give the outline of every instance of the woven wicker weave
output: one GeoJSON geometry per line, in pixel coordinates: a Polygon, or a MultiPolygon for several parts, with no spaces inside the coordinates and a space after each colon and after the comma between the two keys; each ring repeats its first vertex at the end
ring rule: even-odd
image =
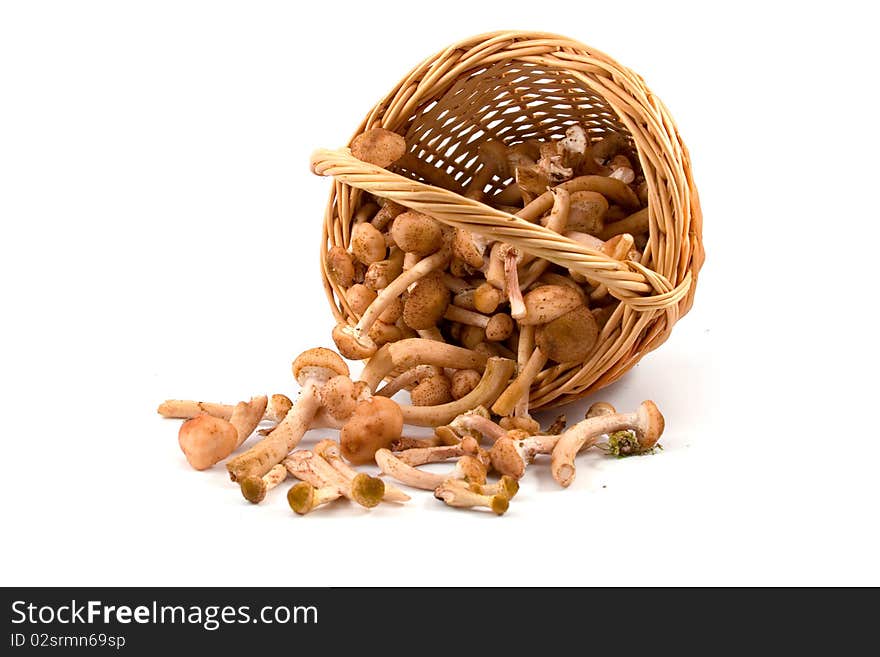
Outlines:
{"type": "MultiPolygon", "coordinates": [[[[666,108],[637,75],[602,53],[570,39],[550,34],[523,32],[500,32],[478,36],[455,44],[418,65],[368,114],[354,135],[378,126],[405,135],[409,152],[388,171],[357,160],[347,150],[317,150],[311,160],[315,172],[336,177],[325,214],[321,251],[325,288],[337,321],[357,321],[336,284],[327,276],[326,251],[335,244],[347,247],[354,217],[365,191],[430,215],[447,224],[499,239],[607,285],[611,295],[622,301],[605,326],[592,353],[584,363],[550,364],[532,385],[530,408],[535,410],[554,406],[582,397],[618,379],[642,357],[665,341],[674,323],[690,309],[704,256],[701,240],[701,211],[686,149],[666,108]],[[530,138],[546,140],[563,137],[566,127],[579,122],[596,138],[612,132],[625,134],[637,152],[649,191],[650,235],[640,263],[614,260],[533,223],[552,203],[548,193],[514,216],[461,196],[479,164],[476,149],[483,140],[496,139],[511,145],[530,138]]],[[[494,178],[492,191],[499,191],[511,181],[494,178]]]]}

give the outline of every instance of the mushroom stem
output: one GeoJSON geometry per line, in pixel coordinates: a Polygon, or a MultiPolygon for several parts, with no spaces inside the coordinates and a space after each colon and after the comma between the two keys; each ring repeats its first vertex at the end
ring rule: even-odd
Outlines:
{"type": "Polygon", "coordinates": [[[277,486],[285,480],[288,474],[287,468],[282,464],[277,464],[270,471],[261,477],[251,476],[244,478],[240,483],[240,489],[244,498],[254,504],[258,504],[264,499],[268,491],[277,486]]]}
{"type": "MultiPolygon", "coordinates": [[[[341,475],[351,482],[360,475],[363,474],[353,468],[342,458],[338,443],[331,440],[322,440],[314,446],[314,453],[325,460],[341,475]]],[[[382,501],[395,502],[404,502],[409,501],[411,497],[398,488],[388,484],[384,484],[384,493],[382,497],[382,501]]]]}
{"type": "Polygon", "coordinates": [[[435,490],[434,496],[448,505],[453,507],[462,508],[487,507],[498,515],[502,515],[509,509],[509,499],[505,494],[485,495],[474,491],[466,485],[454,480],[443,481],[435,490]]]}
{"type": "Polygon", "coordinates": [[[492,357],[488,359],[484,372],[479,384],[469,393],[460,399],[444,404],[433,406],[401,406],[405,424],[434,427],[447,424],[457,416],[478,406],[488,406],[492,404],[505,388],[515,368],[515,364],[512,360],[492,357]]]}
{"type": "Polygon", "coordinates": [[[519,489],[519,484],[516,479],[507,475],[503,475],[498,481],[492,484],[478,484],[474,483],[470,484],[470,489],[473,491],[483,495],[503,495],[510,499],[516,496],[519,489]]]}
{"type": "Polygon", "coordinates": [[[576,472],[574,463],[575,455],[586,446],[594,444],[601,435],[631,429],[635,434],[641,450],[651,449],[656,443],[664,429],[664,418],[654,402],[649,400],[643,402],[634,413],[609,413],[588,418],[575,425],[559,436],[556,444],[552,451],[551,470],[554,479],[565,488],[574,480],[576,472]]]}
{"type": "Polygon", "coordinates": [[[285,459],[285,465],[290,471],[292,464],[295,470],[294,475],[315,486],[315,480],[320,480],[324,485],[335,487],[341,495],[367,508],[372,508],[380,502],[384,494],[384,482],[378,482],[364,473],[359,473],[350,481],[322,458],[313,452],[304,450],[296,452],[296,457],[285,459]],[[306,479],[305,473],[311,473],[310,478],[306,479]]]}
{"type": "Polygon", "coordinates": [[[458,458],[466,454],[473,455],[478,452],[478,445],[473,438],[467,437],[455,445],[444,445],[420,448],[414,448],[398,452],[394,455],[402,462],[412,467],[444,461],[453,458],[458,458]]]}
{"type": "Polygon", "coordinates": [[[443,368],[484,370],[488,359],[486,355],[461,347],[422,338],[409,338],[385,345],[373,355],[361,374],[360,380],[366,383],[371,390],[376,390],[380,382],[394,370],[402,371],[418,365],[432,365],[443,368]]]}
{"type": "Polygon", "coordinates": [[[434,447],[447,444],[436,435],[428,438],[417,438],[405,436],[393,441],[390,448],[392,452],[401,452],[414,449],[421,449],[430,447],[434,447]]]}
{"type": "Polygon", "coordinates": [[[499,438],[506,433],[506,430],[486,416],[473,411],[469,411],[458,416],[451,421],[448,426],[459,435],[466,432],[475,431],[484,437],[494,442],[499,438]]]}
{"type": "Polygon", "coordinates": [[[374,393],[376,396],[392,397],[402,390],[417,384],[421,381],[430,377],[439,375],[441,372],[439,368],[433,365],[422,364],[408,369],[387,383],[380,389],[374,393]]]}
{"type": "Polygon", "coordinates": [[[500,473],[518,479],[522,477],[528,464],[532,462],[536,455],[550,453],[559,440],[559,436],[553,435],[539,435],[520,437],[522,433],[512,431],[497,441],[490,451],[491,462],[494,469],[500,473]]]}
{"type": "MultiPolygon", "coordinates": [[[[188,419],[204,414],[229,421],[232,415],[236,405],[200,401],[168,399],[159,405],[157,412],[165,418],[188,419]]],[[[291,402],[285,395],[275,394],[270,399],[267,408],[261,420],[280,421],[290,408],[291,402]],[[284,399],[288,403],[285,407],[283,403],[284,399]]]]}
{"type": "Polygon", "coordinates": [[[608,224],[599,235],[599,238],[606,241],[618,235],[626,233],[637,235],[649,231],[649,208],[644,208],[619,221],[608,224]]]}
{"type": "Polygon", "coordinates": [[[511,414],[523,398],[528,398],[531,385],[546,363],[547,358],[539,348],[535,347],[525,365],[514,380],[501,394],[492,406],[492,411],[497,415],[506,416],[511,414]]]}
{"type": "Polygon", "coordinates": [[[376,462],[383,474],[387,475],[404,484],[416,488],[426,490],[434,490],[449,479],[462,479],[469,482],[481,483],[485,482],[485,467],[475,459],[466,455],[461,457],[451,473],[441,474],[423,471],[409,465],[388,449],[381,449],[376,452],[376,462]]]}
{"type": "Polygon", "coordinates": [[[510,313],[513,318],[518,320],[523,318],[526,312],[518,277],[518,264],[522,257],[518,250],[512,247],[508,247],[504,254],[505,287],[510,305],[510,313]]]}

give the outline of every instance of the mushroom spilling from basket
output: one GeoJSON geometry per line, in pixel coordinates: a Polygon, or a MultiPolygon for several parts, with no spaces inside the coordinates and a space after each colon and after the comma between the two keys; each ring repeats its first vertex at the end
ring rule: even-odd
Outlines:
{"type": "MultiPolygon", "coordinates": [[[[651,400],[629,413],[619,413],[609,403],[593,403],[583,420],[567,428],[564,415],[544,430],[529,412],[530,390],[548,363],[580,363],[593,351],[604,325],[620,303],[603,284],[522,251],[500,239],[450,227],[428,215],[378,197],[364,201],[351,229],[348,249],[333,245],[326,255],[327,269],[358,321],[338,324],[331,334],[339,353],[320,347],[303,351],[291,367],[301,390],[295,403],[284,395],[260,396],[234,406],[169,399],[158,408],[162,416],[187,418],[179,432],[180,447],[195,470],[208,468],[232,455],[264,421],[275,425],[259,431],[263,438],[226,461],[226,468],[246,499],[258,504],[289,475],[299,480],[286,494],[291,510],[303,515],[343,497],[367,509],[384,502],[403,503],[411,497],[389,481],[429,492],[451,507],[488,509],[499,515],[505,513],[527,469],[540,455],[547,455],[553,480],[567,488],[576,476],[576,455],[594,446],[616,456],[651,453],[658,445],[665,419],[651,400]],[[404,436],[405,426],[433,427],[433,437],[404,436]],[[368,361],[355,381],[344,359],[368,361]],[[454,461],[443,474],[418,468],[425,464],[454,461]],[[309,431],[321,438],[309,451],[298,446],[309,431]],[[367,464],[378,466],[379,477],[354,469],[367,464]],[[391,397],[409,390],[410,404],[400,404],[391,397]],[[338,429],[338,442],[325,436],[338,429]]],[[[479,149],[482,160],[466,190],[465,196],[524,218],[617,260],[640,260],[648,229],[646,186],[628,142],[614,134],[592,141],[582,125],[570,125],[562,139],[546,142],[528,141],[509,146],[497,141],[485,141],[479,149]],[[485,192],[491,179],[512,179],[510,185],[491,196],[485,192]]],[[[408,150],[403,136],[378,127],[360,134],[350,146],[354,157],[378,167],[389,167],[408,150]]]]}

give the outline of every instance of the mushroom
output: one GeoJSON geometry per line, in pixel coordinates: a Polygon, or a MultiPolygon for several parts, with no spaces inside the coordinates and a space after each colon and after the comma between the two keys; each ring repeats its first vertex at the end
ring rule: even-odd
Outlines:
{"type": "Polygon", "coordinates": [[[396,440],[392,441],[390,448],[391,452],[401,452],[413,449],[420,449],[445,445],[451,445],[460,442],[456,436],[454,440],[442,440],[435,432],[434,436],[426,438],[419,438],[404,436],[396,440]]]}
{"type": "Polygon", "coordinates": [[[403,272],[403,267],[405,254],[402,250],[396,247],[392,247],[388,258],[371,263],[364,274],[364,285],[374,291],[378,291],[386,287],[403,272]]]}
{"type": "Polygon", "coordinates": [[[493,286],[503,290],[510,304],[511,316],[515,319],[519,320],[525,311],[522,302],[522,292],[519,284],[518,271],[518,265],[523,261],[523,253],[518,249],[508,244],[496,242],[490,252],[490,261],[486,273],[486,280],[493,286]]]}
{"type": "Polygon", "coordinates": [[[341,495],[367,508],[372,508],[380,503],[384,495],[384,482],[376,477],[371,477],[364,473],[359,473],[350,480],[344,475],[331,466],[326,460],[311,451],[303,450],[298,450],[285,459],[284,463],[290,473],[294,476],[302,479],[313,487],[319,489],[325,486],[335,486],[341,495]]]}
{"type": "Polygon", "coordinates": [[[503,493],[487,495],[476,492],[466,484],[453,479],[445,481],[433,491],[435,497],[450,506],[460,508],[489,507],[496,515],[502,515],[509,509],[509,497],[503,493]]]}
{"type": "Polygon", "coordinates": [[[343,323],[336,326],[333,331],[333,339],[337,347],[346,358],[355,359],[368,358],[374,354],[378,347],[369,337],[368,333],[373,324],[387,307],[413,284],[425,275],[443,267],[447,262],[449,255],[445,250],[433,254],[421,260],[417,265],[398,276],[379,292],[376,298],[361,316],[360,320],[353,327],[343,323]]]}
{"type": "Polygon", "coordinates": [[[180,447],[189,463],[194,469],[201,470],[209,468],[231,454],[250,436],[262,418],[267,405],[267,396],[253,397],[249,402],[239,402],[235,407],[228,421],[211,415],[199,415],[184,422],[180,428],[178,438],[180,447]]]}
{"type": "Polygon", "coordinates": [[[356,158],[383,168],[386,168],[402,157],[406,151],[406,143],[402,136],[382,128],[373,128],[362,133],[355,137],[351,144],[352,155],[356,158]]]}
{"type": "MultiPolygon", "coordinates": [[[[553,316],[559,307],[542,304],[538,304],[536,295],[533,307],[537,309],[532,317],[553,317],[550,321],[537,326],[535,333],[535,348],[515,379],[499,397],[492,407],[492,411],[498,415],[505,416],[511,413],[523,397],[527,396],[532,383],[548,361],[552,360],[560,363],[582,361],[592,350],[598,338],[598,328],[592,315],[585,305],[580,302],[577,306],[557,316],[553,316]]],[[[533,292],[538,292],[545,288],[538,288],[533,292]]],[[[548,295],[539,298],[550,298],[548,295]]]]}
{"type": "Polygon", "coordinates": [[[541,285],[528,292],[523,298],[525,313],[519,320],[520,325],[538,325],[545,324],[554,320],[584,303],[583,295],[569,286],[551,285],[541,285]]]}
{"type": "Polygon", "coordinates": [[[449,479],[461,479],[469,483],[484,483],[486,476],[486,467],[476,457],[465,455],[459,458],[454,468],[450,473],[440,474],[423,471],[409,465],[400,459],[388,449],[381,449],[376,452],[375,457],[376,462],[383,474],[387,475],[404,484],[411,487],[426,490],[434,490],[449,479]]]}
{"type": "Polygon", "coordinates": [[[389,199],[383,199],[382,205],[373,217],[371,222],[376,229],[383,232],[391,222],[400,214],[406,211],[406,207],[399,204],[389,199]]]}
{"type": "Polygon", "coordinates": [[[336,245],[329,249],[326,256],[326,262],[327,272],[331,279],[335,281],[341,288],[348,288],[353,284],[355,276],[355,268],[350,255],[342,246],[336,245]]]}
{"type": "Polygon", "coordinates": [[[645,450],[652,448],[663,433],[665,422],[663,416],[653,401],[647,400],[642,403],[635,412],[622,414],[618,413],[607,413],[588,418],[570,428],[560,436],[552,451],[551,464],[551,472],[555,480],[564,487],[570,486],[576,475],[574,461],[576,454],[588,444],[594,444],[601,435],[628,430],[634,431],[640,449],[645,450]]]}
{"type": "MultiPolygon", "coordinates": [[[[566,236],[588,247],[601,252],[610,258],[622,261],[627,259],[634,246],[634,240],[632,235],[626,233],[617,235],[611,238],[606,242],[585,233],[575,232],[567,232],[566,236]]],[[[590,294],[590,300],[598,300],[604,298],[608,293],[607,287],[589,278],[585,278],[591,285],[595,285],[595,289],[590,294]]]]}
{"type": "MultiPolygon", "coordinates": [[[[314,453],[322,458],[328,463],[340,474],[350,482],[362,474],[346,463],[342,457],[339,444],[332,440],[325,439],[317,443],[313,449],[314,453]]],[[[404,502],[409,501],[411,497],[398,488],[384,482],[384,492],[382,498],[383,501],[394,502],[404,502]]]]}
{"type": "Polygon", "coordinates": [[[482,313],[490,314],[494,312],[504,299],[503,292],[498,288],[487,282],[479,285],[474,291],[474,296],[473,301],[476,310],[482,313]]]}
{"type": "MultiPolygon", "coordinates": [[[[222,404],[210,402],[187,400],[173,400],[165,400],[156,411],[165,418],[189,419],[203,414],[207,414],[220,419],[230,420],[236,405],[222,404]]],[[[292,404],[289,398],[281,394],[274,394],[269,399],[267,408],[262,419],[274,421],[280,421],[286,414],[292,404]]]]}
{"type": "Polygon", "coordinates": [[[487,410],[481,406],[461,414],[456,417],[447,425],[457,436],[479,435],[493,442],[505,434],[505,429],[498,424],[492,421],[487,410]]]}
{"type": "Polygon", "coordinates": [[[498,473],[519,479],[523,476],[526,466],[533,461],[536,455],[550,453],[559,440],[559,436],[553,435],[536,435],[530,436],[518,430],[511,430],[496,441],[490,451],[490,455],[492,466],[498,473]]]}
{"type": "MultiPolygon", "coordinates": [[[[609,203],[602,194],[591,191],[578,191],[571,194],[568,218],[565,228],[569,231],[577,231],[592,234],[599,234],[604,229],[604,217],[609,207],[609,203]]],[[[563,229],[557,232],[563,233],[563,229]]]]}
{"type": "Polygon", "coordinates": [[[487,140],[479,145],[478,152],[482,165],[475,173],[464,192],[464,196],[473,200],[482,201],[485,196],[484,188],[497,176],[502,179],[507,177],[508,149],[500,140],[487,140]]]}
{"type": "Polygon", "coordinates": [[[375,299],[377,295],[375,291],[371,289],[365,284],[358,283],[353,285],[346,290],[345,295],[346,300],[350,308],[357,316],[361,316],[375,299]]]}
{"type": "Polygon", "coordinates": [[[513,333],[514,323],[510,315],[503,313],[497,313],[491,317],[453,305],[449,305],[444,314],[444,318],[451,321],[482,329],[484,337],[488,340],[494,342],[506,340],[513,333]]]}
{"type": "Polygon", "coordinates": [[[303,516],[318,507],[334,501],[338,499],[342,496],[338,488],[332,485],[324,485],[317,487],[303,481],[292,486],[288,491],[287,496],[288,503],[291,509],[296,513],[303,516]]]}
{"type": "Polygon", "coordinates": [[[452,241],[452,248],[453,254],[467,265],[473,269],[481,269],[484,265],[485,253],[490,241],[483,237],[465,229],[459,227],[455,229],[452,241]]]}
{"type": "Polygon", "coordinates": [[[249,475],[261,476],[270,470],[273,466],[282,461],[289,452],[294,449],[314,419],[321,405],[320,396],[321,388],[332,378],[338,375],[349,375],[349,369],[340,356],[331,350],[319,347],[307,350],[299,355],[294,361],[292,367],[293,376],[299,382],[301,389],[300,395],[295,405],[270,434],[246,452],[228,462],[227,468],[233,481],[238,481],[249,475]]]}
{"type": "Polygon", "coordinates": [[[633,170],[632,165],[627,157],[623,155],[616,155],[611,161],[609,165],[612,170],[608,177],[617,179],[627,184],[634,182],[635,178],[635,174],[633,170]]]}
{"type": "Polygon", "coordinates": [[[465,455],[474,456],[479,453],[479,447],[475,439],[469,436],[452,445],[442,445],[418,448],[412,448],[396,452],[395,457],[402,462],[412,467],[444,461],[453,458],[459,458],[465,455]]]}
{"type": "Polygon", "coordinates": [[[487,356],[464,348],[423,338],[413,338],[386,345],[376,352],[362,372],[360,378],[372,390],[376,390],[381,381],[395,371],[401,372],[417,365],[432,365],[440,368],[473,369],[483,372],[488,360],[487,356]]]}
{"type": "Polygon", "coordinates": [[[352,464],[362,464],[371,462],[377,450],[388,446],[401,436],[404,420],[400,406],[392,400],[382,396],[375,396],[358,402],[351,416],[341,430],[340,435],[341,454],[352,464]]]}
{"type": "Polygon", "coordinates": [[[261,477],[253,476],[245,477],[240,483],[240,489],[244,498],[254,504],[258,504],[264,499],[268,491],[279,485],[286,479],[288,472],[286,468],[283,464],[278,464],[261,477]]]}

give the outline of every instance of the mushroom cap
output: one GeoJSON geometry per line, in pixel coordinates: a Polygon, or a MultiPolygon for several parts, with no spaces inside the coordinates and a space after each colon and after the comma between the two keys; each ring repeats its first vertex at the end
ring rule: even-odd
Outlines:
{"type": "Polygon", "coordinates": [[[269,412],[274,419],[279,422],[284,418],[293,406],[293,402],[285,395],[276,393],[271,396],[269,403],[269,412]]]}
{"type": "MultiPolygon", "coordinates": [[[[349,359],[356,360],[362,360],[370,357],[377,351],[378,347],[368,335],[362,334],[358,335],[354,328],[344,323],[340,323],[332,330],[332,337],[334,342],[342,355],[349,359]]],[[[339,372],[340,374],[348,372],[346,367],[346,372],[339,372]]]]}
{"type": "Polygon", "coordinates": [[[405,140],[401,135],[382,128],[373,128],[355,137],[351,144],[352,155],[361,160],[384,168],[389,166],[403,156],[407,150],[405,140]]]}
{"type": "Polygon", "coordinates": [[[370,327],[367,333],[370,340],[378,346],[397,341],[403,337],[401,329],[394,324],[390,324],[376,319],[370,327]]]}
{"type": "Polygon", "coordinates": [[[417,330],[428,329],[436,326],[445,313],[450,301],[451,293],[446,285],[441,272],[432,272],[419,280],[408,294],[404,303],[403,316],[404,322],[411,328],[417,330]]]}
{"type": "Polygon", "coordinates": [[[607,402],[595,402],[590,406],[585,415],[585,418],[589,418],[612,414],[617,412],[615,407],[611,404],[607,402]]]}
{"type": "Polygon", "coordinates": [[[348,288],[353,284],[355,275],[354,266],[350,254],[341,246],[336,245],[330,248],[326,257],[326,262],[329,276],[339,285],[344,288],[348,288]]]}
{"type": "Polygon", "coordinates": [[[377,320],[389,324],[394,324],[402,316],[404,303],[402,297],[394,297],[388,304],[379,316],[377,320]]]}
{"type": "Polygon", "coordinates": [[[592,350],[598,338],[598,327],[594,318],[586,306],[581,305],[552,321],[537,328],[535,334],[535,344],[548,359],[561,363],[579,361],[583,361],[592,350]]]}
{"type": "Polygon", "coordinates": [[[508,431],[508,435],[516,439],[524,438],[530,435],[537,435],[540,431],[540,424],[533,418],[526,416],[519,416],[511,415],[500,418],[499,425],[508,431]],[[516,435],[511,435],[514,431],[516,435]]]}
{"type": "Polygon", "coordinates": [[[365,285],[359,283],[353,285],[346,290],[345,294],[346,300],[354,313],[358,316],[362,315],[377,296],[376,292],[365,285]]]}
{"type": "Polygon", "coordinates": [[[490,457],[493,468],[499,473],[519,480],[525,472],[526,462],[519,450],[515,440],[506,435],[498,439],[490,450],[490,457]]]}
{"type": "Polygon", "coordinates": [[[443,246],[443,232],[440,223],[434,218],[419,212],[410,210],[399,215],[395,218],[390,230],[391,235],[396,245],[405,252],[412,253],[421,256],[425,256],[435,253],[443,246]]]}
{"type": "Polygon", "coordinates": [[[457,400],[469,394],[479,383],[481,379],[481,375],[478,371],[471,369],[461,369],[455,371],[451,377],[451,386],[450,391],[452,395],[453,399],[457,400]]]}
{"type": "Polygon", "coordinates": [[[578,191],[571,194],[569,214],[567,224],[567,231],[580,231],[590,234],[600,233],[604,226],[604,218],[609,206],[608,202],[603,195],[592,191],[578,191]]]}
{"type": "Polygon", "coordinates": [[[637,425],[634,429],[640,446],[643,450],[651,449],[656,444],[663,432],[665,427],[665,420],[659,409],[654,402],[650,400],[646,400],[641,403],[637,410],[637,425]]]}
{"type": "Polygon", "coordinates": [[[347,420],[353,412],[356,405],[354,384],[347,375],[338,375],[329,379],[322,387],[319,393],[321,404],[332,417],[338,420],[347,420]]]}
{"type": "Polygon", "coordinates": [[[526,308],[526,315],[518,321],[523,325],[538,325],[548,323],[583,304],[583,297],[573,287],[565,285],[542,285],[530,291],[523,296],[523,301],[526,308]]]}
{"type": "Polygon", "coordinates": [[[375,396],[358,402],[352,415],[340,431],[340,451],[347,460],[354,464],[363,464],[373,461],[376,451],[382,448],[387,448],[396,439],[400,438],[403,427],[403,414],[397,403],[390,399],[379,396],[375,396]]]}
{"type": "Polygon", "coordinates": [[[487,282],[479,285],[474,292],[473,302],[476,310],[483,313],[494,313],[504,297],[500,289],[487,282]]]}
{"type": "Polygon", "coordinates": [[[292,372],[295,379],[302,385],[307,377],[318,374],[329,378],[339,374],[348,376],[350,372],[348,367],[339,354],[327,348],[317,347],[305,351],[298,355],[292,365],[292,372]]]}
{"type": "Polygon", "coordinates": [[[509,177],[508,166],[508,159],[509,149],[502,141],[489,139],[478,146],[478,153],[480,158],[486,166],[490,166],[496,175],[502,179],[509,177]]]}
{"type": "Polygon", "coordinates": [[[384,235],[368,222],[362,222],[354,226],[351,236],[351,244],[352,254],[361,262],[367,265],[384,260],[386,253],[386,247],[384,235]]]}
{"type": "Polygon", "coordinates": [[[487,340],[495,342],[506,340],[512,333],[515,325],[511,316],[505,313],[497,313],[490,318],[485,328],[485,336],[487,340]]]}
{"type": "Polygon", "coordinates": [[[451,391],[451,383],[448,377],[443,374],[428,377],[422,380],[410,391],[411,401],[414,406],[435,406],[448,403],[453,399],[451,391]]]}
{"type": "Polygon", "coordinates": [[[238,432],[230,422],[207,414],[203,414],[190,419],[181,425],[178,436],[179,445],[187,460],[194,469],[201,470],[207,469],[231,454],[238,444],[238,432]]]}

